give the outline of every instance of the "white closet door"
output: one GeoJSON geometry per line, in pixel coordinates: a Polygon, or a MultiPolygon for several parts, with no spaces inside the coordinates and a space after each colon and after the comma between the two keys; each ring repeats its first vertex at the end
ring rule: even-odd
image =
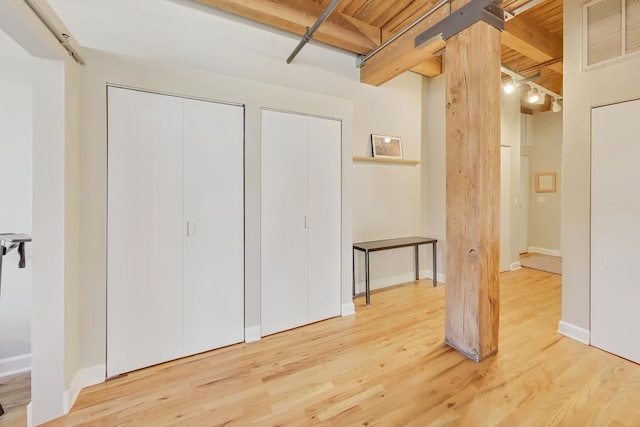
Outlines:
{"type": "Polygon", "coordinates": [[[308,323],[340,315],[341,251],[341,121],[308,117],[308,127],[309,150],[308,155],[308,244],[309,264],[308,275],[309,290],[308,299],[308,323]]]}
{"type": "Polygon", "coordinates": [[[640,123],[640,100],[592,109],[591,234],[591,344],[640,364],[640,311],[638,307],[640,300],[640,283],[637,278],[638,244],[640,240],[640,175],[638,171],[640,123]]]}
{"type": "Polygon", "coordinates": [[[108,91],[108,234],[107,267],[108,282],[107,297],[107,377],[179,357],[182,353],[182,278],[181,263],[176,261],[182,259],[182,119],[182,101],[178,98],[110,87],[108,91]]]}
{"type": "Polygon", "coordinates": [[[184,346],[185,354],[192,354],[243,341],[244,337],[244,216],[243,193],[243,107],[185,99],[184,104],[184,219],[185,223],[184,258],[184,346]]]}
{"type": "Polygon", "coordinates": [[[262,110],[261,145],[261,334],[267,335],[302,325],[307,323],[307,239],[306,235],[307,179],[307,117],[298,115],[262,110]]]}

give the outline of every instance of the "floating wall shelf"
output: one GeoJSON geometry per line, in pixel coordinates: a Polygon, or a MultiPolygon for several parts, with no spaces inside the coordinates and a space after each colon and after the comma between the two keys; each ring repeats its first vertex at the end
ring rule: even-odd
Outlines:
{"type": "Polygon", "coordinates": [[[400,159],[391,158],[371,157],[357,156],[353,156],[353,161],[356,162],[380,163],[402,164],[407,165],[416,165],[420,164],[420,160],[400,159]]]}

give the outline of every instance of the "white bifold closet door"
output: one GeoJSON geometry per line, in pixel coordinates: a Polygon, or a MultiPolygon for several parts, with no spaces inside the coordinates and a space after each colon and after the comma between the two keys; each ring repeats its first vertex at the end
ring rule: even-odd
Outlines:
{"type": "Polygon", "coordinates": [[[262,110],[261,145],[261,334],[266,335],[340,315],[341,221],[341,121],[267,110],[262,110]]]}
{"type": "Polygon", "coordinates": [[[108,188],[107,311],[107,377],[203,351],[242,341],[244,337],[243,170],[243,107],[108,87],[108,188]]]}
{"type": "Polygon", "coordinates": [[[640,237],[640,175],[637,170],[640,157],[640,101],[631,101],[592,109],[591,233],[591,344],[602,349],[640,364],[640,284],[637,267],[640,237]]]}

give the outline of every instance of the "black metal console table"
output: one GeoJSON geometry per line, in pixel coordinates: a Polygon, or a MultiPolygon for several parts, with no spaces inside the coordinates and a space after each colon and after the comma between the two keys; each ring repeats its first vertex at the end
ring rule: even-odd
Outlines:
{"type": "Polygon", "coordinates": [[[365,282],[366,306],[370,305],[370,285],[369,262],[369,253],[377,251],[414,246],[415,250],[415,280],[419,280],[419,254],[418,249],[419,245],[432,244],[433,270],[433,287],[437,286],[437,252],[436,247],[437,243],[437,239],[425,237],[407,237],[401,238],[355,243],[353,245],[353,264],[352,268],[353,280],[353,286],[352,295],[355,295],[355,251],[362,251],[365,255],[365,282]]]}

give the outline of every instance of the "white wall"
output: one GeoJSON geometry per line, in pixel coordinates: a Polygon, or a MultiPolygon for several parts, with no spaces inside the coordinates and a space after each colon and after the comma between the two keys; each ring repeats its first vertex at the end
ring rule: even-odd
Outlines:
{"type": "Polygon", "coordinates": [[[640,98],[640,85],[637,78],[640,73],[640,57],[596,69],[581,72],[582,26],[582,0],[569,0],[564,2],[564,83],[562,167],[562,237],[563,265],[562,318],[559,331],[588,342],[590,303],[589,297],[590,287],[590,114],[592,107],[627,100],[640,98]]]}
{"type": "Polygon", "coordinates": [[[560,184],[562,180],[561,166],[562,150],[562,123],[563,117],[562,113],[546,112],[542,113],[534,112],[532,122],[532,142],[529,150],[531,181],[533,185],[530,200],[529,249],[533,251],[561,255],[561,207],[562,189],[560,184]],[[535,173],[556,172],[556,193],[535,193],[535,173]]]}
{"type": "MultiPolygon", "coordinates": [[[[438,268],[440,280],[446,280],[445,250],[446,228],[446,196],[445,85],[444,75],[436,78],[425,79],[423,86],[423,135],[422,158],[423,165],[421,177],[421,233],[438,239],[438,268]]],[[[508,243],[501,248],[501,270],[507,270],[520,259],[515,243],[518,222],[512,220],[518,209],[515,205],[515,200],[520,197],[520,142],[521,136],[520,111],[520,101],[518,96],[502,94],[501,109],[501,145],[510,148],[501,150],[509,153],[508,165],[509,173],[507,180],[509,184],[509,194],[502,207],[501,224],[504,231],[501,241],[508,243]]],[[[422,253],[421,265],[430,265],[427,257],[422,253]]]]}
{"type": "MultiPolygon", "coordinates": [[[[0,180],[0,233],[32,233],[32,116],[33,78],[31,72],[33,58],[4,32],[0,30],[0,102],[0,158],[2,162],[2,176],[0,180]]],[[[16,248],[4,257],[2,272],[2,287],[0,295],[0,376],[8,375],[30,369],[31,337],[31,287],[32,269],[31,244],[26,244],[26,268],[18,269],[19,256],[16,248]]]]}
{"type": "Polygon", "coordinates": [[[77,127],[77,110],[73,109],[74,88],[77,77],[74,73],[76,65],[63,48],[24,2],[19,0],[0,0],[0,29],[10,36],[34,58],[33,69],[33,122],[32,143],[33,167],[32,184],[33,198],[32,221],[33,236],[31,345],[32,351],[31,401],[27,409],[28,424],[38,424],[59,416],[64,412],[68,378],[76,372],[77,335],[68,333],[74,329],[78,306],[75,299],[79,286],[72,269],[78,265],[76,240],[77,236],[77,195],[74,190],[76,176],[73,171],[78,168],[76,150],[78,142],[74,131],[77,127]]]}
{"type": "MultiPolygon", "coordinates": [[[[443,75],[436,78],[424,78],[423,89],[422,119],[421,186],[421,235],[438,239],[437,260],[438,280],[444,282],[446,281],[446,174],[445,126],[446,122],[445,97],[445,77],[443,75]]],[[[426,258],[420,260],[421,265],[427,265],[426,258]]]]}
{"type": "MultiPolygon", "coordinates": [[[[245,104],[245,130],[245,214],[246,232],[245,327],[251,328],[260,326],[260,218],[259,214],[260,178],[260,109],[264,107],[343,119],[343,168],[348,172],[351,166],[351,143],[353,131],[353,105],[351,101],[206,72],[161,66],[156,63],[130,59],[90,49],[83,49],[88,62],[83,70],[81,92],[81,115],[83,123],[81,137],[83,144],[81,150],[81,194],[83,199],[81,222],[84,235],[89,237],[84,243],[85,250],[81,254],[82,263],[81,279],[86,285],[79,295],[84,304],[80,315],[82,350],[82,364],[86,367],[103,365],[105,360],[105,303],[106,281],[105,269],[106,237],[106,84],[108,83],[186,96],[245,104]],[[149,74],[154,76],[153,82],[148,80],[149,74]]],[[[351,241],[350,194],[350,174],[343,172],[343,235],[343,304],[351,304],[351,273],[350,250],[351,241]]]]}
{"type": "Polygon", "coordinates": [[[508,221],[508,227],[506,231],[508,235],[505,239],[507,245],[501,245],[501,272],[519,267],[519,254],[517,242],[521,239],[521,235],[524,231],[520,220],[522,205],[521,201],[522,197],[520,183],[521,126],[520,111],[521,107],[520,92],[516,91],[510,94],[506,94],[501,90],[501,145],[510,147],[509,170],[509,199],[504,207],[508,214],[508,218],[501,217],[501,221],[508,221]]]}

